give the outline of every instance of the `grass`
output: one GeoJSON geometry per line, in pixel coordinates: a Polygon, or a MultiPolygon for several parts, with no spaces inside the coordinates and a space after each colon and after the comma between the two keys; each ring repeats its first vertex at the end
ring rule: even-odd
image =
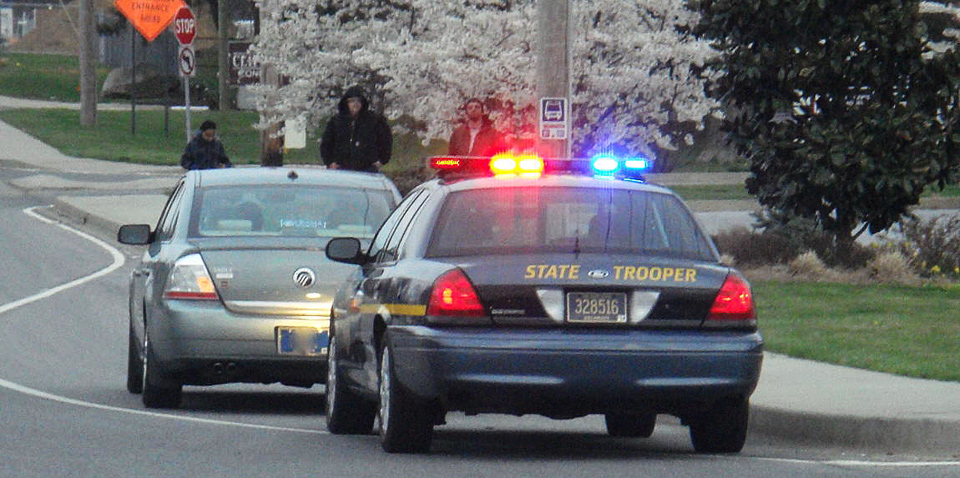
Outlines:
{"type": "MultiPolygon", "coordinates": [[[[744,185],[740,184],[722,184],[720,185],[683,185],[671,186],[670,188],[686,200],[748,200],[755,198],[748,193],[744,185]]],[[[956,198],[960,197],[960,185],[947,185],[942,192],[932,187],[927,188],[921,197],[926,198],[956,198]]]]}
{"type": "MultiPolygon", "coordinates": [[[[165,134],[164,111],[138,110],[136,116],[136,134],[131,134],[131,111],[99,111],[97,127],[84,127],[79,124],[80,112],[57,109],[43,110],[0,110],[0,119],[32,135],[56,148],[66,155],[114,161],[177,166],[186,142],[184,111],[171,110],[169,121],[169,136],[165,134]]],[[[259,131],[253,128],[258,119],[257,113],[241,111],[193,111],[191,117],[192,127],[196,128],[205,118],[218,122],[218,132],[228,155],[235,164],[259,164],[259,131]]],[[[442,149],[443,144],[433,144],[429,148],[422,146],[417,138],[408,136],[397,136],[394,160],[388,165],[387,172],[410,169],[421,163],[423,157],[442,149]]],[[[284,162],[288,164],[320,164],[317,140],[308,140],[306,149],[286,151],[284,162]]]]}
{"type": "Polygon", "coordinates": [[[887,285],[857,285],[825,283],[753,281],[761,329],[768,350],[796,357],[920,378],[954,381],[960,381],[960,356],[957,339],[960,335],[960,292],[956,287],[911,287],[887,285]]]}
{"type": "Polygon", "coordinates": [[[722,184],[718,185],[682,185],[670,186],[670,189],[677,193],[685,200],[730,200],[755,199],[746,191],[744,184],[722,184]]]}
{"type": "MultiPolygon", "coordinates": [[[[6,53],[0,56],[0,95],[13,96],[23,98],[76,102],[80,101],[79,84],[80,74],[78,56],[6,53]]],[[[102,83],[109,71],[107,67],[97,68],[98,84],[102,83]]]]}

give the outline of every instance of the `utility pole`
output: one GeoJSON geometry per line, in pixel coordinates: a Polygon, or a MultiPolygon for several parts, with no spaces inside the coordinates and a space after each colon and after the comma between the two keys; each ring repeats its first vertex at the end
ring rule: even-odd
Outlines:
{"type": "MultiPolygon", "coordinates": [[[[271,123],[268,127],[261,132],[261,165],[267,167],[278,167],[283,165],[283,145],[284,138],[280,135],[281,123],[271,123]]],[[[280,82],[279,74],[273,64],[266,63],[261,66],[261,83],[275,88],[279,86],[280,82]]],[[[261,116],[266,115],[271,115],[275,112],[269,109],[261,112],[261,116]]],[[[273,108],[272,104],[267,108],[273,108]]]]}
{"type": "Polygon", "coordinates": [[[98,97],[96,75],[96,66],[98,58],[96,42],[97,38],[94,21],[94,0],[79,0],[79,35],[80,88],[81,106],[81,116],[80,121],[82,126],[95,126],[97,122],[97,105],[98,97]]]}
{"type": "MultiPolygon", "coordinates": [[[[540,104],[540,98],[566,98],[563,118],[567,125],[564,139],[545,139],[540,131],[537,152],[542,157],[570,157],[569,129],[570,71],[571,58],[570,51],[570,0],[538,0],[537,5],[538,48],[537,73],[537,103],[540,104]]],[[[544,112],[540,111],[539,115],[543,116],[544,112]]]]}
{"type": "Polygon", "coordinates": [[[230,25],[228,0],[218,0],[218,67],[219,89],[219,100],[220,110],[229,110],[233,109],[233,101],[230,93],[229,80],[229,27],[230,25]]]}

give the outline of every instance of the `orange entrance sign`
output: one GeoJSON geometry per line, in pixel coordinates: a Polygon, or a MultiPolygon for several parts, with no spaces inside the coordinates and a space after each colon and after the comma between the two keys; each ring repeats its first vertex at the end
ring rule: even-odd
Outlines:
{"type": "Polygon", "coordinates": [[[133,25],[143,36],[148,41],[152,41],[167,27],[181,8],[187,6],[183,0],[115,0],[115,6],[133,25]]]}

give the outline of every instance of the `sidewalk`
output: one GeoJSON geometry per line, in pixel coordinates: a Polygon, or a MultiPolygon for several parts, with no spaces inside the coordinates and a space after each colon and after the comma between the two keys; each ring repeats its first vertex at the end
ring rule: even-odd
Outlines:
{"type": "MultiPolygon", "coordinates": [[[[913,379],[795,359],[768,353],[765,357],[760,383],[752,399],[751,433],[769,435],[798,444],[817,444],[874,453],[913,454],[948,458],[960,455],[960,384],[913,379]]],[[[56,196],[57,213],[65,219],[95,226],[113,237],[119,224],[134,223],[154,224],[166,199],[165,188],[171,188],[181,173],[180,168],[123,164],[67,157],[20,131],[0,122],[0,168],[27,169],[31,174],[9,183],[28,192],[43,190],[56,196]],[[143,178],[125,182],[96,180],[95,173],[140,174],[143,178]],[[66,181],[52,173],[66,171],[89,175],[84,179],[66,181]]]]}

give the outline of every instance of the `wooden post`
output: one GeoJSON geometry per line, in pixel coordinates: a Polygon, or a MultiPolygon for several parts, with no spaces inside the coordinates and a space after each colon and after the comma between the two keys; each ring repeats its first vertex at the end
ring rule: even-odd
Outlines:
{"type": "MultiPolygon", "coordinates": [[[[537,93],[537,104],[540,98],[551,97],[567,98],[568,106],[570,99],[570,64],[571,60],[570,49],[570,0],[537,0],[538,28],[537,93]]],[[[537,152],[543,157],[570,157],[569,126],[568,117],[568,139],[540,139],[539,132],[537,152]]],[[[568,110],[564,115],[570,115],[568,110]]]]}
{"type": "Polygon", "coordinates": [[[98,58],[96,41],[97,37],[95,30],[93,0],[80,0],[78,21],[80,25],[79,52],[80,71],[81,125],[86,126],[95,126],[97,122],[97,102],[98,98],[96,74],[96,67],[98,58]]]}
{"type": "MultiPolygon", "coordinates": [[[[277,123],[271,123],[270,126],[261,132],[261,166],[279,167],[283,165],[283,138],[279,135],[282,124],[277,123]]],[[[268,63],[261,66],[261,83],[267,85],[274,87],[279,87],[279,76],[276,71],[275,67],[268,63]]],[[[269,115],[273,114],[272,105],[268,105],[266,111],[261,111],[261,115],[269,115]]]]}
{"type": "Polygon", "coordinates": [[[234,108],[233,100],[229,83],[229,36],[230,24],[229,9],[227,0],[218,0],[218,67],[219,89],[219,100],[220,110],[230,110],[234,108]]]}

